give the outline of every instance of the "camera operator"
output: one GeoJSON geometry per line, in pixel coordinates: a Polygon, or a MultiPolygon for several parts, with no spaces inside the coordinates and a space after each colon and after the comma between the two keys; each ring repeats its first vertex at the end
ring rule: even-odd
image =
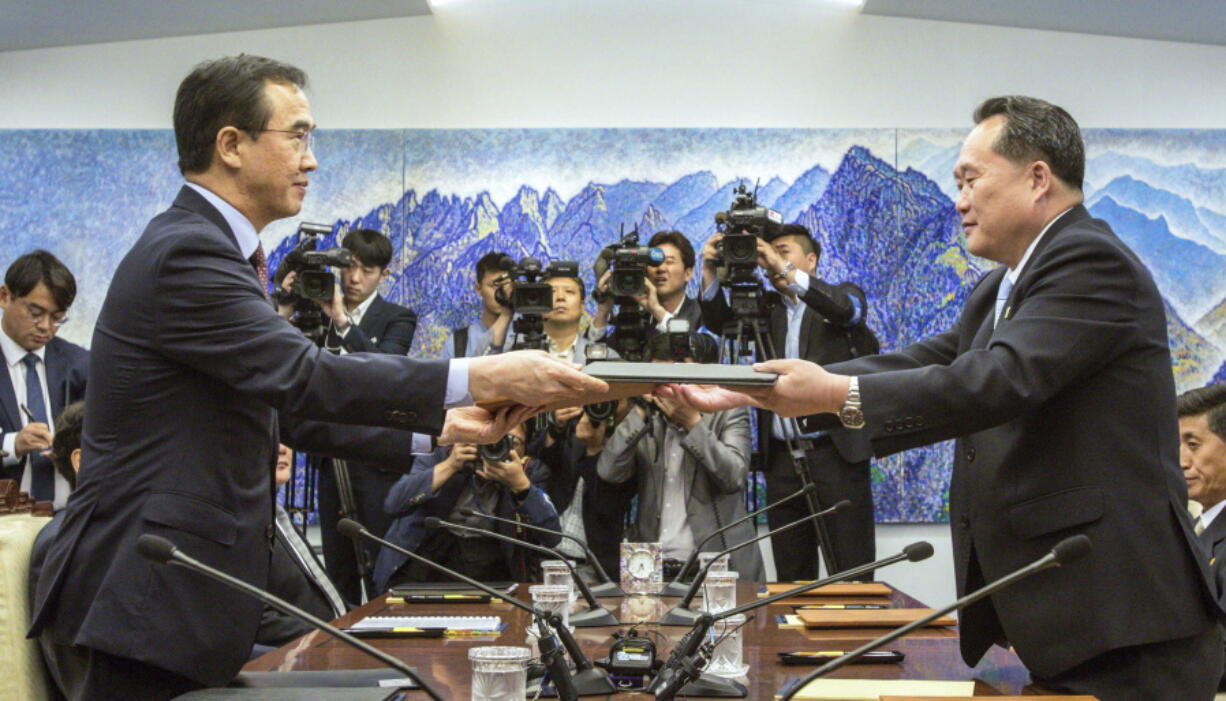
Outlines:
{"type": "MultiPolygon", "coordinates": [[[[654,331],[665,332],[671,319],[675,318],[688,320],[691,329],[699,329],[702,321],[702,311],[697,301],[684,293],[693,276],[695,263],[695,252],[689,240],[680,231],[660,231],[653,235],[646,246],[660,249],[663,254],[663,260],[659,265],[647,265],[645,283],[646,293],[638,297],[638,302],[650,312],[655,323],[654,331]]],[[[605,294],[598,307],[588,331],[589,338],[594,340],[604,337],[614,305],[612,296],[605,294]]],[[[602,275],[596,287],[603,293],[607,293],[613,271],[609,270],[602,275]]]]}
{"type": "MultiPolygon", "coordinates": [[[[543,315],[543,329],[547,352],[560,359],[583,364],[586,357],[587,338],[580,332],[580,321],[584,312],[585,285],[578,275],[577,265],[559,266],[556,261],[546,269],[543,281],[552,288],[552,300],[551,310],[543,315]]],[[[492,354],[512,350],[515,344],[515,334],[508,333],[515,310],[509,305],[503,305],[503,311],[491,330],[489,347],[487,353],[492,354]]],[[[513,295],[513,286],[508,292],[513,295]]]]}
{"type": "MultiPolygon", "coordinates": [[[[850,283],[830,285],[815,276],[821,250],[806,228],[798,224],[782,225],[770,241],[757,239],[758,265],[769,277],[782,302],[772,307],[769,318],[770,338],[778,357],[806,359],[823,365],[877,352],[876,340],[866,326],[867,302],[862,290],[850,283]]],[[[871,449],[861,433],[845,431],[789,434],[795,424],[763,411],[758,420],[758,442],[766,475],[766,501],[773,502],[801,488],[785,439],[807,438],[814,448],[806,454],[810,479],[816,486],[819,503],[826,507],[847,498],[853,507],[826,520],[835,560],[841,570],[874,560],[875,538],[869,464],[871,449]]],[[[818,575],[817,542],[813,529],[796,528],[772,537],[771,545],[779,581],[814,579],[818,575]]],[[[712,329],[720,330],[731,317],[731,311],[717,279],[721,234],[716,234],[704,245],[701,306],[705,323],[712,329]]],[[[769,527],[776,528],[808,514],[808,505],[802,500],[792,500],[768,512],[769,527]]]]}
{"type": "MultiPolygon", "coordinates": [[[[612,483],[625,483],[637,477],[638,499],[635,539],[660,543],[665,557],[680,560],[688,558],[698,543],[724,525],[745,515],[745,493],[751,447],[748,411],[743,408],[706,414],[680,401],[647,395],[649,409],[637,404],[615,429],[598,461],[598,475],[612,483]]],[[[718,358],[715,340],[701,333],[686,333],[683,338],[688,347],[678,353],[676,340],[669,334],[657,334],[650,343],[654,362],[675,362],[679,354],[688,362],[713,362],[718,358]]],[[[746,547],[731,553],[730,568],[738,572],[742,581],[763,581],[764,569],[758,547],[746,547]]],[[[718,551],[753,537],[753,525],[744,523],[720,535],[711,547],[718,551]]]]}
{"type": "MultiPolygon", "coordinates": [[[[341,354],[364,352],[405,355],[410,348],[418,318],[412,310],[384,300],[376,289],[390,274],[389,266],[393,252],[390,240],[382,233],[368,229],[354,229],[345,236],[341,246],[352,254],[352,264],[340,270],[338,285],[331,300],[315,300],[329,321],[322,345],[327,350],[341,354]]],[[[355,544],[337,531],[339,520],[346,516],[356,519],[376,535],[383,536],[390,522],[381,507],[386,494],[401,476],[411,456],[406,454],[395,464],[345,463],[318,455],[310,455],[310,464],[318,470],[318,499],[321,537],[326,571],[347,602],[363,603],[362,580],[370,592],[370,565],[378,553],[378,545],[361,543],[365,556],[360,564],[355,544]]],[[[290,290],[298,274],[289,271],[281,283],[282,289],[290,290]]],[[[294,305],[279,305],[282,316],[293,311],[294,305]]]]}
{"type": "MultiPolygon", "coordinates": [[[[586,542],[606,572],[617,572],[622,528],[636,489],[636,483],[614,484],[601,479],[597,471],[597,462],[609,436],[631,408],[628,399],[557,410],[550,417],[547,430],[539,432],[530,443],[529,452],[542,458],[550,467],[550,474],[544,488],[558,510],[562,532],[586,542]]],[[[557,548],[577,565],[579,573],[586,580],[597,580],[594,564],[586,562],[586,553],[572,541],[563,539],[557,548]]]]}
{"type": "Polygon", "coordinates": [[[476,278],[475,289],[481,301],[482,309],[480,318],[465,327],[453,329],[442,350],[442,357],[448,359],[481,355],[488,349],[495,325],[501,323],[502,333],[509,327],[512,313],[509,307],[498,302],[498,291],[502,289],[505,296],[509,291],[510,282],[502,266],[502,260],[507,257],[505,253],[495,251],[484,255],[477,262],[475,268],[476,278]]]}
{"type": "MultiPolygon", "coordinates": [[[[520,424],[500,442],[488,447],[460,444],[436,450],[432,455],[419,457],[408,475],[403,476],[388,494],[383,507],[393,520],[386,539],[480,581],[531,581],[534,556],[513,545],[444,528],[428,529],[423,522],[432,516],[456,523],[484,528],[551,547],[558,545],[558,537],[533,531],[516,531],[516,527],[490,521],[479,515],[464,517],[460,511],[465,508],[514,520],[521,519],[554,530],[560,527],[556,510],[542,489],[550,471],[539,459],[524,457],[524,426],[520,424]]],[[[448,578],[385,547],[380,553],[373,572],[378,592],[402,582],[442,581],[448,578]]]]}

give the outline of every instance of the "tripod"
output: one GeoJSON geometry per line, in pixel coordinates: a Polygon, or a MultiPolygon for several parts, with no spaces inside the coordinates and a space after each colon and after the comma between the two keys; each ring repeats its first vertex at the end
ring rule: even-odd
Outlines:
{"type": "MultiPolygon", "coordinates": [[[[777,355],[768,328],[770,306],[766,302],[760,285],[750,286],[735,286],[731,288],[733,320],[726,322],[721,332],[720,363],[735,364],[742,357],[756,357],[761,361],[777,359],[777,355]]],[[[813,448],[811,441],[801,437],[798,421],[794,418],[778,417],[783,425],[783,436],[799,486],[803,489],[812,483],[807,455],[813,448]]],[[[812,521],[821,558],[828,573],[840,572],[827,527],[823,519],[819,518],[812,521]]],[[[816,514],[824,508],[815,491],[809,491],[804,495],[810,514],[816,514]]]]}

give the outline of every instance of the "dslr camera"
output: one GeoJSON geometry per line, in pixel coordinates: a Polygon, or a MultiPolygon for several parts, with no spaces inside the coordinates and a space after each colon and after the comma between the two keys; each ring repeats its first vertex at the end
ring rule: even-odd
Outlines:
{"type": "Polygon", "coordinates": [[[514,445],[511,435],[507,434],[493,444],[481,445],[477,448],[479,457],[484,460],[496,463],[504,462],[510,460],[510,455],[514,445]]]}
{"type": "Polygon", "coordinates": [[[729,210],[715,213],[717,228],[725,235],[719,245],[721,257],[717,268],[721,283],[729,286],[757,284],[757,238],[769,240],[777,234],[782,224],[782,218],[779,212],[758,204],[756,198],[756,189],[751,194],[742,182],[734,191],[735,198],[729,210]]]}

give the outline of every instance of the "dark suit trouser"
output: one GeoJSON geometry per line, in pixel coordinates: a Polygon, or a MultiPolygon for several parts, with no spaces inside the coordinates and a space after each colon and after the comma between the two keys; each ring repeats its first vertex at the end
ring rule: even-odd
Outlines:
{"type": "MultiPolygon", "coordinates": [[[[341,505],[335,474],[331,460],[324,460],[319,473],[318,499],[325,570],[336,586],[341,596],[349,603],[356,604],[361,602],[357,565],[353,541],[341,535],[337,530],[341,505]]],[[[372,533],[380,537],[385,535],[392,520],[384,513],[383,502],[392,486],[402,474],[371,469],[350,463],[348,471],[358,514],[349,516],[362,524],[372,533]]],[[[363,540],[363,546],[368,554],[372,569],[380,546],[363,540]]],[[[372,580],[367,576],[367,590],[371,598],[382,592],[374,592],[372,580]]]]}
{"type": "Polygon", "coordinates": [[[143,701],[156,701],[172,699],[187,692],[203,688],[204,685],[158,667],[127,658],[116,656],[86,647],[53,644],[49,647],[54,651],[54,660],[48,660],[48,664],[57,678],[68,701],[111,701],[117,699],[139,699],[143,701]]]}
{"type": "MultiPolygon", "coordinates": [[[[839,514],[824,519],[832,542],[832,549],[840,570],[873,561],[875,557],[875,537],[869,461],[851,463],[844,460],[829,439],[820,439],[810,459],[810,478],[817,488],[817,496],[822,509],[845,499],[853,505],[839,514]]],[[[806,580],[818,578],[818,542],[812,525],[804,524],[771,537],[771,545],[778,581],[806,580]]],[[[785,443],[771,438],[769,469],[766,474],[766,501],[770,504],[798,490],[801,486],[785,443]]],[[[767,512],[769,526],[773,530],[810,514],[806,500],[801,496],[767,512]]]]}
{"type": "Polygon", "coordinates": [[[1101,701],[1208,701],[1214,698],[1224,663],[1222,632],[1220,626],[1214,625],[1204,633],[1186,638],[1116,649],[1100,655],[1049,679],[1035,678],[1038,684],[1061,692],[1096,696],[1101,701]]]}

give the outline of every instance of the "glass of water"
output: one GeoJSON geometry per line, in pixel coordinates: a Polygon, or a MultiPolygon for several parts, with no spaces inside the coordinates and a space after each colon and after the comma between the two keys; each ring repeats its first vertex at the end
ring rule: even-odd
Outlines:
{"type": "Polygon", "coordinates": [[[742,614],[737,614],[714,622],[712,628],[715,640],[719,641],[714,650],[710,662],[704,671],[716,676],[731,678],[743,677],[750,667],[743,663],[743,641],[742,628],[747,618],[742,614]]]}
{"type": "Polygon", "coordinates": [[[725,572],[729,570],[730,554],[725,553],[717,559],[714,558],[720,553],[714,552],[700,552],[698,556],[699,572],[715,559],[715,563],[710,566],[709,572],[725,572]]]}
{"type": "Polygon", "coordinates": [[[563,625],[569,628],[570,590],[568,585],[545,584],[529,586],[529,591],[534,607],[548,613],[555,613],[560,616],[563,625]]]}
{"type": "Polygon", "coordinates": [[[569,600],[573,603],[576,599],[576,590],[570,568],[566,562],[559,560],[546,560],[541,563],[541,567],[543,578],[543,584],[548,585],[564,585],[570,588],[569,600]]]}
{"type": "Polygon", "coordinates": [[[471,697],[473,701],[523,701],[526,695],[527,669],[530,653],[529,648],[509,646],[482,646],[469,649],[469,659],[472,666],[472,693],[471,697]]]}
{"type": "Polygon", "coordinates": [[[709,572],[703,582],[702,587],[704,594],[704,611],[714,614],[736,607],[736,588],[738,573],[734,571],[727,571],[723,572],[709,572]]]}

